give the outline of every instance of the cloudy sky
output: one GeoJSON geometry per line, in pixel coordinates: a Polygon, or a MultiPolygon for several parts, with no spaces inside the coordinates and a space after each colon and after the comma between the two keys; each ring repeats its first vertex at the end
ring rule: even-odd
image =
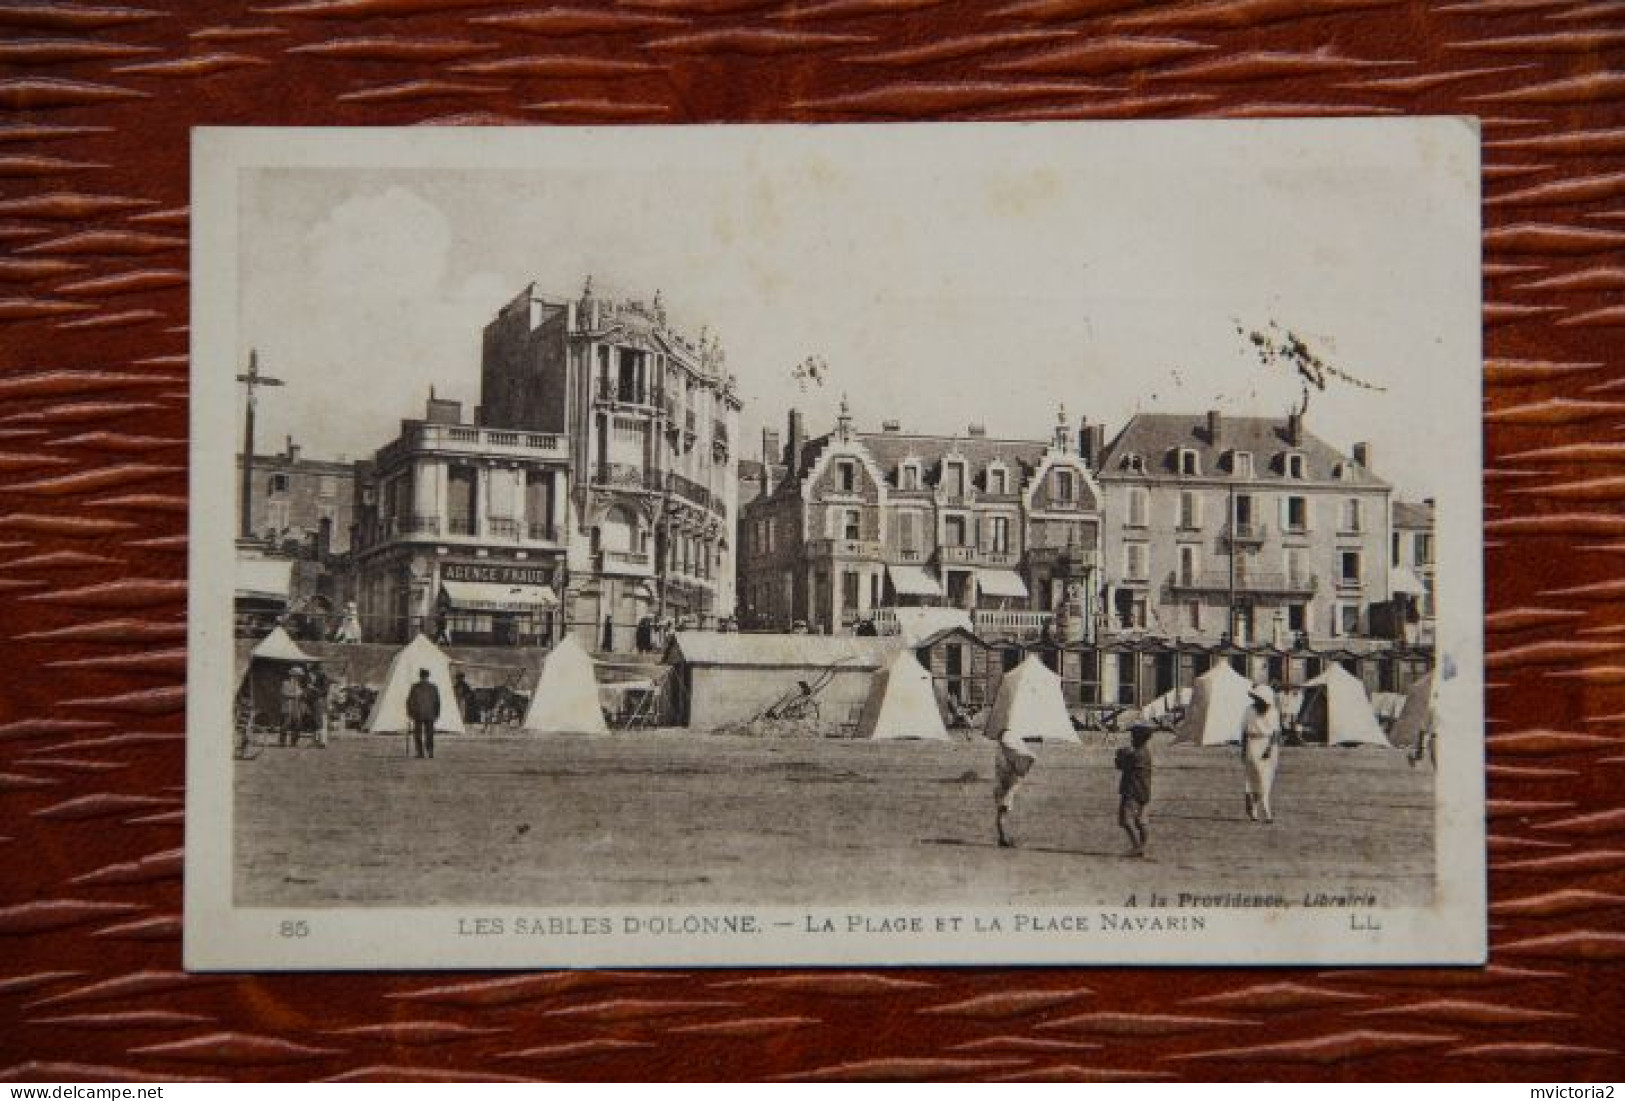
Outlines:
{"type": "Polygon", "coordinates": [[[1283,368],[1261,366],[1237,330],[1276,322],[1305,336],[1332,362],[1384,391],[1338,386],[1312,399],[1310,428],[1337,445],[1371,440],[1378,469],[1412,497],[1432,494],[1443,426],[1477,422],[1477,139],[1458,122],[1377,122],[568,130],[483,133],[397,132],[388,147],[329,139],[297,165],[246,169],[239,177],[239,345],[290,385],[261,401],[261,449],[293,433],[309,454],[362,456],[394,437],[400,419],[420,415],[428,389],[476,403],[481,326],[529,281],[550,293],[575,295],[589,271],[599,285],[648,299],[658,288],[674,319],[720,333],[743,396],[746,451],[796,403],[814,432],[825,430],[844,391],[862,428],[896,416],[908,430],[954,432],[977,420],[996,436],[1047,437],[1057,403],[1115,430],[1136,411],[1285,414],[1299,390],[1283,368]],[[791,372],[814,354],[830,365],[823,387],[798,385],[791,372]]]}

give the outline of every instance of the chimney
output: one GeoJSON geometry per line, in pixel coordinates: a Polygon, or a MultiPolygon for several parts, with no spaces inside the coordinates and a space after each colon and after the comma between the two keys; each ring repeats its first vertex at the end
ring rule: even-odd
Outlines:
{"type": "Polygon", "coordinates": [[[1352,447],[1352,456],[1355,464],[1366,470],[1371,470],[1371,462],[1372,454],[1371,445],[1367,442],[1355,442],[1352,447]]]}
{"type": "Polygon", "coordinates": [[[762,462],[768,466],[781,461],[783,453],[780,435],[777,430],[762,428],[762,462]]]}
{"type": "Polygon", "coordinates": [[[1302,414],[1296,411],[1289,414],[1286,427],[1286,436],[1288,444],[1294,447],[1302,446],[1303,431],[1302,414]]]}
{"type": "Polygon", "coordinates": [[[1104,426],[1090,423],[1080,417],[1078,436],[1078,454],[1092,470],[1098,466],[1101,447],[1101,442],[1104,426]]]}
{"type": "Polygon", "coordinates": [[[986,437],[987,433],[985,424],[981,423],[970,423],[967,428],[967,435],[971,438],[981,439],[986,437]]]}
{"type": "Polygon", "coordinates": [[[1210,409],[1207,413],[1207,425],[1208,445],[1215,447],[1220,444],[1222,425],[1222,413],[1216,409],[1210,409]]]}
{"type": "Polygon", "coordinates": [[[298,461],[300,452],[300,446],[295,444],[292,435],[286,436],[285,450],[286,457],[290,463],[298,461]]]}
{"type": "Polygon", "coordinates": [[[792,407],[788,415],[788,436],[786,458],[786,465],[794,469],[798,464],[805,440],[805,434],[803,416],[800,410],[792,407]]]}
{"type": "Polygon", "coordinates": [[[901,429],[900,421],[896,419],[887,419],[882,422],[882,430],[884,433],[895,434],[900,433],[901,429]]]}

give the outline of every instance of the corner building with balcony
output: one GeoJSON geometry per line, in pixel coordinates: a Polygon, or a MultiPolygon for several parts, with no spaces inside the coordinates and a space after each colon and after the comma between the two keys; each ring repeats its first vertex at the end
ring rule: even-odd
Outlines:
{"type": "Polygon", "coordinates": [[[561,628],[558,582],[565,576],[571,463],[563,434],[494,429],[464,422],[460,403],[430,397],[423,420],[403,420],[399,437],[357,466],[354,541],[354,588],[365,642],[402,642],[420,630],[462,644],[549,644],[561,628]]]}
{"type": "Polygon", "coordinates": [[[651,305],[595,295],[590,280],[579,299],[544,298],[532,284],[503,307],[483,331],[480,406],[467,424],[456,403],[432,400],[425,420],[403,422],[401,436],[363,466],[358,491],[358,596],[367,640],[401,640],[418,629],[445,630],[453,643],[550,644],[569,630],[591,649],[634,650],[640,623],[665,618],[711,626],[734,611],[734,564],[730,527],[738,505],[733,441],[740,404],[719,343],[703,335],[694,341],[670,327],[658,295],[651,305]]]}
{"type": "MultiPolygon", "coordinates": [[[[879,432],[857,432],[844,402],[834,433],[806,441],[799,412],[790,413],[785,474],[769,492],[744,506],[741,523],[740,619],[749,629],[786,630],[799,622],[815,633],[837,633],[871,620],[883,634],[893,628],[900,607],[949,607],[968,611],[978,634],[988,638],[1037,638],[1060,607],[1088,608],[1099,585],[1100,490],[1090,469],[1089,450],[1100,441],[1099,431],[1087,425],[1075,434],[1062,413],[1051,442],[991,439],[974,424],[964,436],[908,435],[892,420],[879,432]]],[[[1083,629],[1087,617],[1074,614],[1069,620],[1083,629]]],[[[778,457],[766,455],[763,466],[770,469],[778,457]]]]}
{"type": "Polygon", "coordinates": [[[1135,632],[1201,643],[1232,641],[1241,645],[1345,642],[1372,637],[1372,608],[1390,602],[1390,485],[1373,472],[1370,446],[1356,443],[1347,456],[1307,431],[1299,414],[1280,418],[1227,416],[1212,410],[1206,414],[1146,414],[1133,417],[1103,453],[1098,477],[1105,493],[1104,560],[1107,585],[1100,611],[1110,632],[1135,632]]]}

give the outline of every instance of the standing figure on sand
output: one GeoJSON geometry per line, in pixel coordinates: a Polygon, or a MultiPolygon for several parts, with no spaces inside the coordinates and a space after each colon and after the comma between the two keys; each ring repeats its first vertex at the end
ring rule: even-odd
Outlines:
{"type": "Polygon", "coordinates": [[[1149,837],[1144,814],[1151,798],[1151,783],[1154,764],[1150,743],[1155,728],[1148,723],[1136,722],[1130,728],[1131,746],[1119,748],[1115,756],[1115,764],[1120,774],[1119,787],[1119,824],[1129,836],[1131,847],[1128,856],[1145,858],[1149,837]]]}
{"type": "Polygon", "coordinates": [[[1008,828],[1008,818],[1013,808],[1015,792],[1034,764],[1037,756],[1015,729],[1007,729],[999,738],[995,763],[995,795],[997,840],[1000,848],[1010,848],[1014,844],[1008,828]]]}
{"type": "Polygon", "coordinates": [[[1242,751],[1245,775],[1246,813],[1250,820],[1270,823],[1274,821],[1271,798],[1279,757],[1275,751],[1280,739],[1280,720],[1273,689],[1260,685],[1250,689],[1250,706],[1246,714],[1243,730],[1242,751]]]}
{"type": "Polygon", "coordinates": [[[419,669],[419,679],[409,690],[406,702],[406,709],[411,729],[411,735],[415,757],[432,759],[434,755],[434,738],[435,724],[440,715],[441,703],[439,690],[431,680],[431,675],[428,669],[419,669]]]}

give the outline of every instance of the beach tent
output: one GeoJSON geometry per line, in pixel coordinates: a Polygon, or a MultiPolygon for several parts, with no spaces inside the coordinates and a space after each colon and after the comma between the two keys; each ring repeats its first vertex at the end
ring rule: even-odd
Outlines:
{"type": "Polygon", "coordinates": [[[383,684],[363,729],[370,733],[403,733],[411,730],[406,708],[408,691],[419,679],[420,670],[427,670],[440,695],[440,716],[435,725],[436,731],[463,734],[465,729],[455,695],[450,658],[426,636],[418,634],[391,659],[383,684]]]}
{"type": "Polygon", "coordinates": [[[859,737],[878,739],[902,739],[951,740],[943,724],[934,692],[932,674],[921,665],[913,650],[898,650],[882,670],[873,677],[870,693],[861,713],[857,732],[859,737]]]}
{"type": "Polygon", "coordinates": [[[1371,745],[1390,747],[1391,743],[1382,731],[1363,683],[1338,663],[1331,663],[1323,673],[1306,684],[1302,708],[1298,716],[1300,726],[1307,734],[1306,740],[1332,745],[1371,745]]]}
{"type": "Polygon", "coordinates": [[[250,707],[252,714],[250,722],[261,726],[277,726],[281,723],[282,709],[281,687],[292,667],[303,667],[308,674],[322,662],[321,658],[305,653],[284,629],[279,625],[251,651],[248,665],[238,693],[250,707]]]}
{"type": "Polygon", "coordinates": [[[1227,662],[1220,662],[1196,679],[1193,685],[1191,700],[1184,719],[1175,729],[1176,740],[1199,745],[1224,745],[1240,743],[1248,709],[1251,705],[1251,683],[1227,662]]]}
{"type": "Polygon", "coordinates": [[[592,657],[573,635],[567,635],[550,652],[543,667],[522,726],[526,733],[557,734],[609,734],[600,704],[596,672],[592,657]]]}
{"type": "Polygon", "coordinates": [[[1037,654],[1029,654],[1020,665],[1004,676],[996,699],[987,718],[984,734],[992,740],[998,740],[1008,731],[1014,731],[1026,741],[1039,740],[1077,743],[1079,739],[1073,727],[1066,707],[1059,676],[1042,663],[1037,654]]]}
{"type": "Polygon", "coordinates": [[[1415,746],[1423,732],[1433,728],[1436,722],[1433,696],[1434,688],[1434,673],[1430,672],[1415,683],[1404,698],[1405,702],[1392,729],[1391,740],[1395,746],[1410,748],[1415,746]]]}

